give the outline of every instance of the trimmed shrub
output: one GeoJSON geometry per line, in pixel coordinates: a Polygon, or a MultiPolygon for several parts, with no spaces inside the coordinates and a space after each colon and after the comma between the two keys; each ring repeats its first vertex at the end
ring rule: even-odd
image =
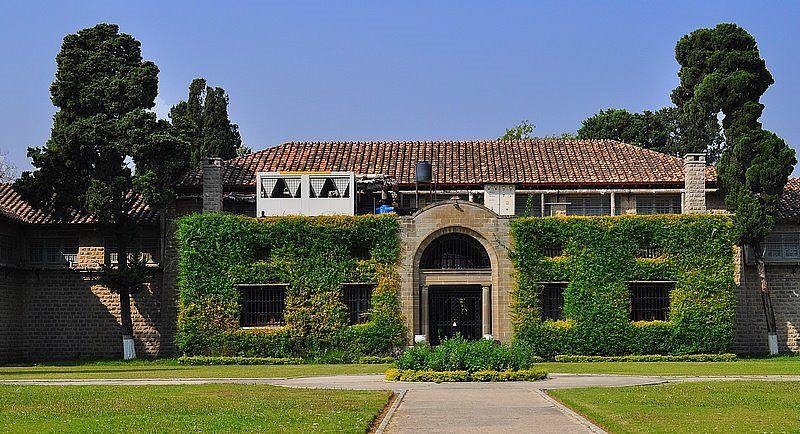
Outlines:
{"type": "Polygon", "coordinates": [[[511,256],[516,268],[516,285],[512,298],[512,319],[515,332],[514,343],[537,355],[550,358],[558,354],[602,355],[723,353],[728,351],[733,341],[735,298],[734,271],[730,217],[721,215],[641,215],[643,216],[518,218],[511,221],[511,230],[515,249],[511,256]],[[629,315],[630,299],[627,281],[675,281],[670,296],[668,321],[632,322],[629,315]],[[541,316],[541,282],[569,281],[564,291],[564,321],[542,321],[541,316]],[[639,258],[642,246],[654,246],[660,254],[658,258],[639,258]],[[553,245],[563,246],[563,256],[547,257],[544,250],[553,245]]]}
{"type": "Polygon", "coordinates": [[[427,371],[465,371],[470,373],[483,370],[491,370],[498,371],[528,369],[539,359],[531,358],[529,354],[516,348],[489,340],[468,341],[460,337],[443,340],[439,345],[432,347],[423,344],[409,348],[397,359],[396,366],[402,370],[427,371]]]}
{"type": "Polygon", "coordinates": [[[358,359],[358,364],[389,364],[394,363],[396,359],[390,356],[364,356],[358,359]]]}
{"type": "Polygon", "coordinates": [[[397,263],[399,259],[398,222],[393,216],[349,216],[252,218],[222,213],[202,213],[179,218],[177,231],[179,304],[176,344],[186,355],[263,357],[298,357],[319,362],[354,362],[364,356],[389,356],[405,343],[406,332],[400,309],[397,263]],[[275,284],[288,284],[284,314],[286,326],[274,329],[240,329],[240,294],[236,284],[275,284]],[[341,300],[341,284],[348,282],[374,283],[368,323],[348,326],[346,307],[341,300]]]}
{"type": "Polygon", "coordinates": [[[280,365],[303,364],[303,360],[299,358],[285,358],[263,357],[235,357],[213,356],[183,356],[178,359],[178,363],[182,365],[280,365]]]}
{"type": "Polygon", "coordinates": [[[673,355],[638,355],[616,356],[597,356],[575,355],[559,355],[555,356],[554,361],[559,362],[575,362],[579,363],[592,362],[732,362],[737,360],[737,355],[729,353],[722,354],[695,354],[673,355]]]}
{"type": "Polygon", "coordinates": [[[395,369],[388,369],[385,375],[386,380],[391,381],[422,382],[467,382],[471,381],[482,382],[515,381],[535,381],[547,378],[547,372],[543,370],[528,369],[526,370],[508,370],[504,371],[484,370],[474,372],[462,371],[405,370],[395,369]]]}

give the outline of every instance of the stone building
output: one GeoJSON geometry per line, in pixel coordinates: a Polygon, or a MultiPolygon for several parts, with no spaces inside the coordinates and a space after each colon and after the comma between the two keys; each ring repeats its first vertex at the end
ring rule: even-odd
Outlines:
{"type": "MultiPolygon", "coordinates": [[[[153,278],[148,290],[134,297],[133,308],[136,346],[140,355],[172,355],[176,313],[176,256],[173,237],[175,217],[193,212],[218,210],[256,216],[257,191],[269,200],[279,186],[257,187],[258,173],[315,173],[321,180],[317,188],[335,190],[336,196],[354,196],[354,213],[372,213],[382,205],[392,205],[400,220],[402,255],[400,267],[402,305],[408,329],[416,339],[438,340],[445,325],[458,322],[461,333],[473,337],[488,335],[507,342],[512,336],[510,311],[513,268],[507,252],[510,247],[509,221],[518,216],[659,214],[724,212],[716,181],[716,172],[699,153],[678,158],[614,141],[586,140],[536,140],[519,142],[478,141],[287,143],[227,161],[208,158],[198,172],[188,174],[177,187],[178,198],[162,216],[143,207],[132,212],[141,228],[140,251],[153,262],[153,278]],[[325,181],[326,173],[353,172],[352,186],[325,181]],[[430,162],[431,177],[416,183],[416,164],[423,161],[430,162]],[[469,314],[465,316],[446,311],[456,302],[469,314]]],[[[0,258],[4,274],[0,289],[0,360],[120,356],[121,352],[117,296],[92,282],[99,263],[114,261],[113,245],[103,239],[90,216],[77,216],[64,224],[31,208],[7,185],[0,187],[0,258]]],[[[792,179],[782,200],[781,223],[767,243],[768,272],[779,329],[780,351],[800,352],[800,275],[800,180],[792,179]]],[[[767,349],[757,276],[746,254],[738,253],[736,329],[734,351],[764,353],[767,349]]],[[[281,197],[292,199],[295,187],[281,184],[281,197]]]]}

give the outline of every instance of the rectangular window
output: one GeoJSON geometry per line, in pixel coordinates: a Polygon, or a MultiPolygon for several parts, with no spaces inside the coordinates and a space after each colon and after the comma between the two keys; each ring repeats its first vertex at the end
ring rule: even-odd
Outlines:
{"type": "Polygon", "coordinates": [[[286,293],[287,285],[283,284],[261,284],[257,285],[239,285],[240,297],[240,327],[276,327],[285,325],[284,313],[286,302],[286,293]]]}
{"type": "Polygon", "coordinates": [[[532,216],[541,217],[541,195],[537,194],[515,194],[515,216],[532,216]]]}
{"type": "MultiPolygon", "coordinates": [[[[161,250],[160,239],[155,237],[149,237],[136,240],[129,245],[128,263],[140,258],[147,264],[156,264],[160,262],[161,250]]],[[[118,252],[116,240],[112,239],[106,239],[105,244],[105,256],[107,264],[118,264],[118,252]]]]}
{"type": "Polygon", "coordinates": [[[681,201],[679,195],[640,195],[635,197],[636,203],[636,214],[681,214],[681,201]]]}
{"type": "Polygon", "coordinates": [[[78,244],[77,239],[71,238],[41,238],[32,240],[30,244],[29,257],[30,263],[42,265],[68,265],[77,263],[78,249],[78,244]]]}
{"type": "Polygon", "coordinates": [[[541,301],[541,314],[542,320],[565,320],[565,315],[563,310],[564,302],[564,291],[567,285],[567,282],[549,282],[542,284],[541,301]]]}
{"type": "Polygon", "coordinates": [[[610,215],[611,211],[610,195],[594,195],[590,196],[572,196],[568,197],[563,201],[568,203],[567,208],[567,215],[582,215],[586,216],[599,215],[610,215]]]}
{"type": "Polygon", "coordinates": [[[630,319],[633,321],[664,321],[668,320],[670,299],[670,293],[674,286],[674,282],[629,282],[630,304],[630,319]]]}
{"type": "Polygon", "coordinates": [[[371,305],[371,299],[373,290],[376,285],[368,283],[366,284],[342,284],[342,300],[348,311],[348,324],[350,325],[366,323],[369,319],[369,312],[371,305]]]}
{"type": "Polygon", "coordinates": [[[14,238],[8,235],[0,235],[0,261],[7,264],[13,262],[14,238]]]}
{"type": "MultiPolygon", "coordinates": [[[[793,262],[800,261],[800,233],[775,233],[767,236],[764,243],[763,252],[765,261],[772,262],[793,262]]],[[[754,259],[751,251],[748,250],[748,258],[751,263],[754,259]]]]}
{"type": "Polygon", "coordinates": [[[646,245],[641,245],[637,254],[637,258],[645,258],[652,259],[659,258],[662,254],[661,250],[656,246],[648,244],[644,244],[646,245]]]}

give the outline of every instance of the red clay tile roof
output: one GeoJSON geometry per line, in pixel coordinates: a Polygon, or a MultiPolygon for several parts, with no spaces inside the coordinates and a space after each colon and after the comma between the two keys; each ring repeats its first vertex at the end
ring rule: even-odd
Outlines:
{"type": "Polygon", "coordinates": [[[780,200],[778,215],[780,220],[787,221],[800,222],[800,178],[789,178],[789,179],[780,200]]]}
{"type": "MultiPolygon", "coordinates": [[[[74,214],[71,218],[66,221],[60,221],[52,216],[32,207],[29,203],[24,200],[14,188],[12,184],[4,184],[0,183],[0,216],[22,223],[35,224],[59,224],[63,223],[74,224],[91,224],[96,222],[93,216],[86,214],[74,214]]],[[[130,214],[134,220],[144,224],[152,224],[158,221],[156,212],[152,210],[141,201],[137,201],[130,214]]]]}
{"type": "MultiPolygon", "coordinates": [[[[255,173],[263,171],[353,171],[359,174],[383,174],[396,179],[402,185],[413,184],[415,163],[425,160],[432,162],[434,180],[443,185],[476,185],[489,182],[515,183],[527,186],[551,187],[665,185],[683,185],[683,159],[620,142],[608,140],[584,140],[538,139],[521,141],[446,141],[362,142],[289,142],[241,157],[223,162],[223,182],[226,187],[247,187],[255,185],[255,173]]],[[[199,185],[201,178],[198,172],[187,176],[181,184],[185,186],[199,185]]],[[[708,169],[708,179],[713,182],[717,177],[712,167],[708,169]]]]}

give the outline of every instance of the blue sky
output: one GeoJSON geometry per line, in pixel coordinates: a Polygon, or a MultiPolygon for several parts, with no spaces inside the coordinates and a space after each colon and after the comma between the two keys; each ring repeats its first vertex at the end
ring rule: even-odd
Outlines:
{"type": "Polygon", "coordinates": [[[145,58],[154,61],[161,69],[157,112],[164,115],[172,105],[186,96],[189,81],[198,75],[227,90],[231,97],[230,114],[247,144],[257,150],[288,140],[347,140],[462,139],[494,138],[522,119],[532,120],[539,136],[577,130],[582,120],[602,108],[653,109],[670,104],[669,93],[677,84],[674,42],[689,31],[723,22],[738,22],[755,36],[776,82],[761,100],[766,106],[762,123],[796,147],[800,146],[800,21],[800,2],[504,2],[500,1],[370,2],[182,2],[114,1],[8,2],[0,15],[0,146],[21,169],[30,168],[25,147],[46,142],[55,109],[48,98],[55,67],[54,59],[64,35],[101,22],[114,22],[141,41],[145,58]]]}

